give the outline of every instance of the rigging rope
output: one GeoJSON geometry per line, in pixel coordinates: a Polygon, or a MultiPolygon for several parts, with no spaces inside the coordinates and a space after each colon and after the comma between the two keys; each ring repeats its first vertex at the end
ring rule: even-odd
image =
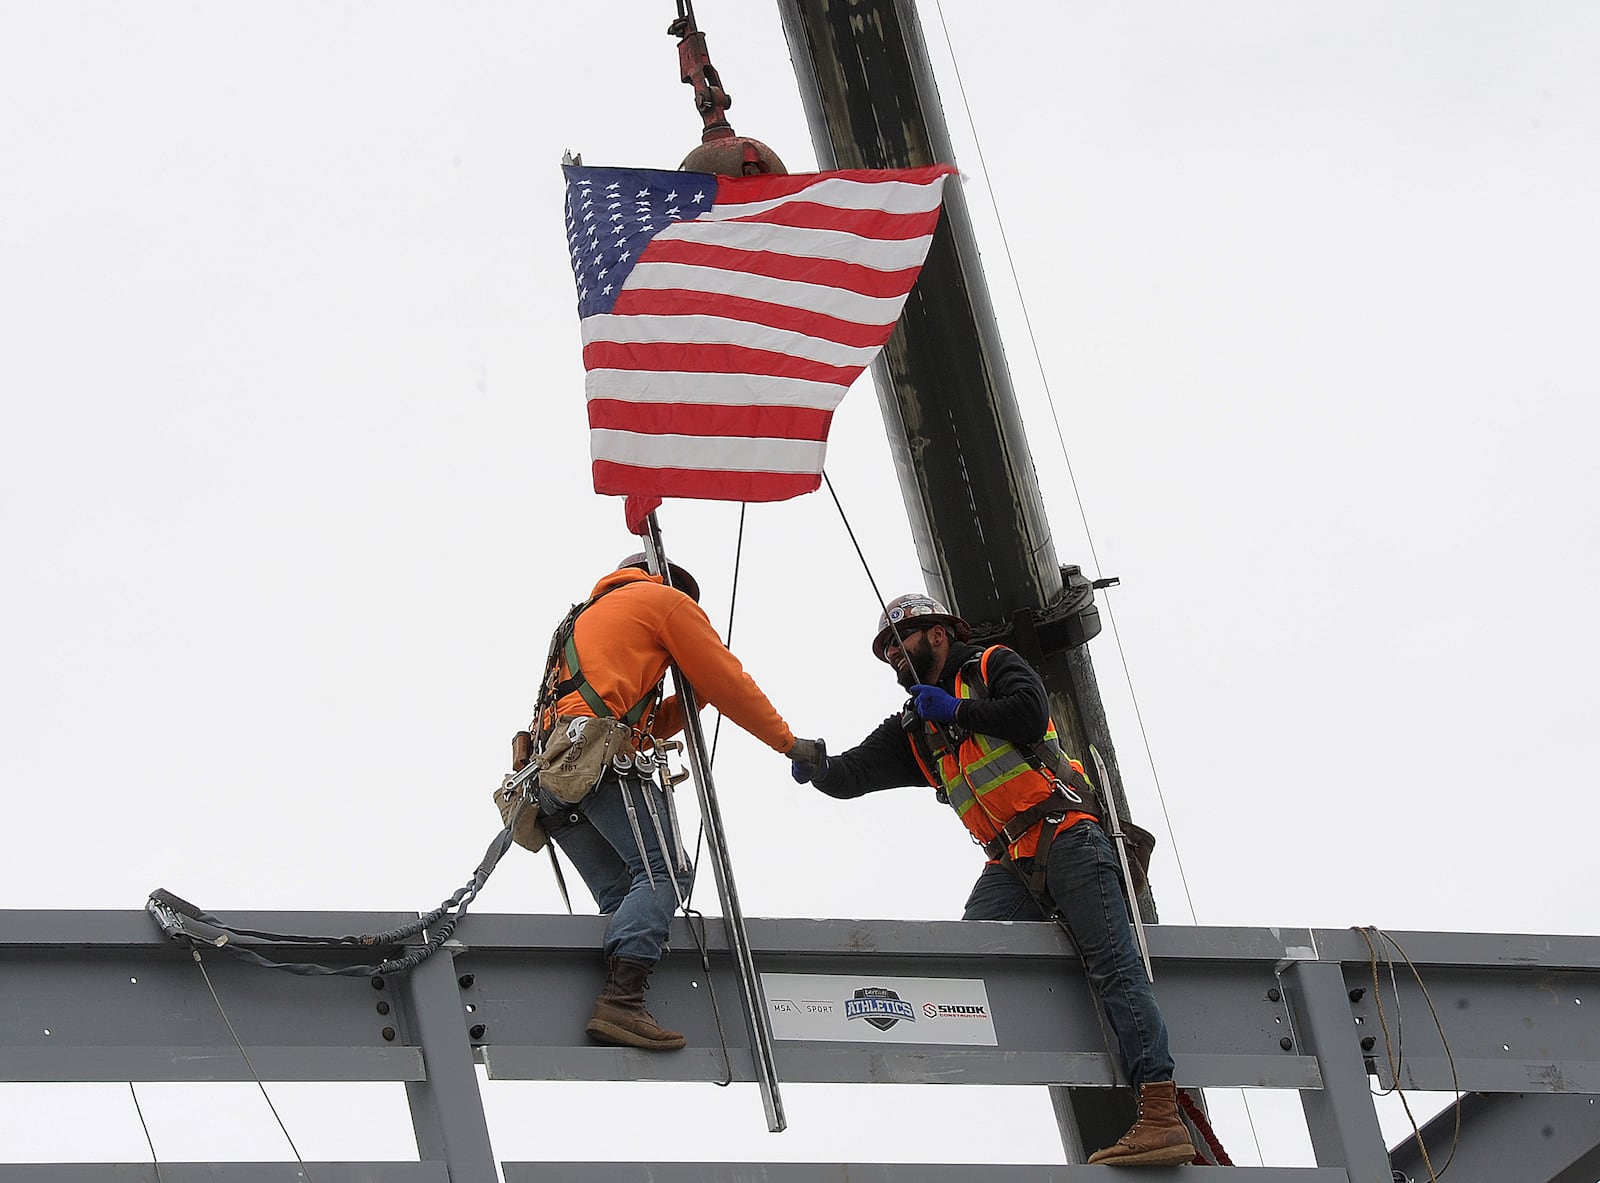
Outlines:
{"type": "Polygon", "coordinates": [[[1461,1107],[1462,1095],[1452,1053],[1437,1011],[1418,969],[1395,939],[1376,926],[1353,926],[1362,936],[1369,950],[1369,964],[1372,976],[1374,1001],[1384,1038],[1386,1057],[1394,1084],[1391,1091],[1398,1095],[1413,1132],[1421,1159],[1432,1183],[1436,1183],[1453,1161],[1461,1139],[1461,1107]],[[1373,942],[1374,935],[1383,944],[1392,945],[1412,973],[1434,1020],[1451,1072],[1454,1097],[1454,1130],[1449,1153],[1444,1164],[1435,1171],[1420,1129],[1400,1081],[1403,1049],[1398,1022],[1399,995],[1393,974],[1393,959],[1385,952],[1384,959],[1389,968],[1397,1016],[1396,1031],[1391,1033],[1383,1006],[1378,966],[1379,953],[1373,942]]]}

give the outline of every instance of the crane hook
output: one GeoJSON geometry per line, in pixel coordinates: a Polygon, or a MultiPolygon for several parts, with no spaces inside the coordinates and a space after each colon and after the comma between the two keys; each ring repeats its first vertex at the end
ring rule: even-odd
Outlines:
{"type": "Polygon", "coordinates": [[[697,27],[691,0],[677,0],[678,17],[668,25],[668,35],[679,38],[678,51],[681,82],[693,86],[695,107],[702,119],[702,142],[681,162],[680,169],[726,175],[786,174],[787,170],[774,151],[760,141],[737,135],[724,114],[732,106],[732,98],[723,87],[717,70],[711,62],[704,33],[697,27]]]}

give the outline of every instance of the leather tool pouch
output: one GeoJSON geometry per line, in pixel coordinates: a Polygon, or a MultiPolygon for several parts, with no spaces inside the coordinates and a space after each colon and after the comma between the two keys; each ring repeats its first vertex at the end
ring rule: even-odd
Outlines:
{"type": "Polygon", "coordinates": [[[566,804],[577,804],[591,791],[610,767],[613,757],[632,755],[632,728],[621,720],[589,716],[557,715],[542,752],[535,757],[540,767],[539,782],[542,789],[556,800],[566,804]]]}
{"type": "MultiPolygon", "coordinates": [[[[549,838],[540,820],[537,795],[534,786],[530,786],[530,799],[517,817],[512,836],[515,843],[532,851],[541,850],[549,838]]],[[[512,739],[512,774],[521,772],[533,758],[534,740],[529,731],[518,731],[512,739]]],[[[494,799],[503,827],[509,823],[517,798],[517,793],[503,785],[494,791],[494,799]]]]}
{"type": "MultiPolygon", "coordinates": [[[[532,851],[537,851],[543,848],[548,840],[548,836],[540,820],[537,799],[532,797],[517,816],[512,835],[514,843],[532,851]]],[[[502,786],[494,791],[494,799],[503,827],[510,822],[512,811],[517,801],[517,793],[502,786]]]]}
{"type": "Polygon", "coordinates": [[[1152,833],[1133,823],[1124,820],[1121,824],[1135,896],[1143,895],[1147,889],[1150,862],[1157,840],[1152,833]]]}

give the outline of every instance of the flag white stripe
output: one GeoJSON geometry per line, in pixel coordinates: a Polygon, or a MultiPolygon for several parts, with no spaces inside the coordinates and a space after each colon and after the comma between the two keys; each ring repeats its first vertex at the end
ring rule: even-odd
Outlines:
{"type": "MultiPolygon", "coordinates": [[[[944,175],[933,181],[919,184],[901,181],[866,182],[841,178],[832,178],[811,185],[801,192],[762,201],[737,202],[724,197],[709,211],[699,216],[698,220],[724,220],[755,215],[794,202],[823,205],[841,209],[871,211],[900,215],[926,214],[938,206],[942,198],[944,175]]],[[[733,193],[733,189],[722,189],[723,194],[733,193]]]]}
{"type": "Polygon", "coordinates": [[[676,223],[662,230],[654,240],[682,240],[706,245],[753,251],[764,251],[804,258],[815,258],[862,265],[885,271],[897,271],[920,266],[925,259],[932,235],[908,239],[875,239],[840,231],[742,222],[707,222],[697,221],[676,223]]]}
{"type": "Polygon", "coordinates": [[[686,343],[695,348],[715,348],[721,344],[759,349],[836,366],[867,366],[879,347],[854,347],[788,330],[729,318],[704,315],[670,316],[638,315],[621,316],[596,314],[583,321],[582,329],[584,345],[599,342],[622,344],[686,343]]]}
{"type": "Polygon", "coordinates": [[[698,373],[671,371],[644,371],[601,368],[587,371],[585,382],[586,400],[605,399],[638,403],[668,403],[719,406],[773,406],[833,411],[837,408],[849,387],[795,378],[731,373],[698,373]]]}
{"type": "MultiPolygon", "coordinates": [[[[806,283],[717,268],[674,263],[641,263],[630,273],[623,289],[680,290],[736,296],[827,315],[861,325],[892,326],[903,306],[906,296],[886,297],[865,296],[827,285],[806,283]]],[[[594,314],[586,322],[611,314],[594,314]]]]}
{"type": "Polygon", "coordinates": [[[826,450],[825,442],[766,438],[669,435],[649,435],[611,429],[591,429],[591,459],[649,468],[679,468],[708,471],[798,473],[813,474],[822,472],[826,450]]]}

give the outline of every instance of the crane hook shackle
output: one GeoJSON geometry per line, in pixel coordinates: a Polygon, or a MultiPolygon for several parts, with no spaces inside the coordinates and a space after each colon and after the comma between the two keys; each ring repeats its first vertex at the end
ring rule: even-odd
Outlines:
{"type": "Polygon", "coordinates": [[[732,176],[766,174],[786,175],[788,171],[774,151],[756,139],[737,135],[725,116],[732,103],[709,56],[705,35],[696,25],[691,0],[677,0],[678,16],[667,28],[668,35],[679,38],[678,48],[680,80],[694,88],[694,104],[702,119],[702,144],[691,151],[679,166],[681,170],[732,176]]]}

